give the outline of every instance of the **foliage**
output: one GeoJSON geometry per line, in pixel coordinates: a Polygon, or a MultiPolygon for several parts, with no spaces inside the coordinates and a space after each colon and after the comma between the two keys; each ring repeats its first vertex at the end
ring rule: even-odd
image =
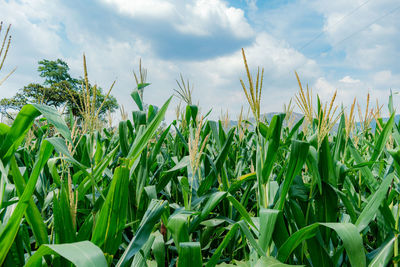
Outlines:
{"type": "MultiPolygon", "coordinates": [[[[0,100],[0,106],[3,113],[8,114],[6,110],[20,110],[25,105],[29,103],[38,103],[43,104],[57,108],[67,107],[66,112],[71,111],[74,116],[80,116],[80,109],[82,109],[84,104],[80,97],[85,89],[85,80],[82,78],[73,78],[69,73],[69,67],[66,62],[60,59],[53,61],[44,59],[38,62],[39,66],[38,67],[39,76],[45,79],[42,84],[36,83],[31,83],[19,90],[19,91],[13,98],[4,98],[0,100]]],[[[110,94],[107,99],[101,88],[96,86],[89,85],[90,96],[97,95],[95,105],[98,109],[101,105],[99,116],[103,117],[108,111],[113,112],[118,108],[117,100],[110,94]]]]}
{"type": "MultiPolygon", "coordinates": [[[[132,118],[120,122],[118,128],[113,130],[105,129],[77,133],[67,125],[63,117],[54,108],[41,104],[27,105],[22,108],[12,126],[0,124],[0,220],[0,263],[6,266],[34,265],[63,266],[73,263],[79,266],[189,266],[367,266],[397,265],[400,204],[400,142],[399,125],[394,119],[392,97],[388,98],[391,118],[385,121],[373,112],[380,126],[373,132],[367,127],[350,127],[346,121],[349,117],[341,112],[337,131],[326,131],[336,118],[318,97],[315,112],[308,112],[310,119],[302,119],[291,127],[285,124],[286,114],[276,114],[269,122],[260,118],[252,125],[242,123],[225,130],[221,121],[200,119],[197,106],[188,104],[182,115],[165,128],[160,127],[171,100],[167,100],[161,108],[149,105],[146,112],[139,91],[149,85],[138,83],[138,87],[131,95],[139,110],[133,112],[132,118]],[[33,131],[33,137],[28,138],[28,131],[33,131]]],[[[308,102],[302,107],[311,109],[311,94],[302,92],[308,102]]]]}

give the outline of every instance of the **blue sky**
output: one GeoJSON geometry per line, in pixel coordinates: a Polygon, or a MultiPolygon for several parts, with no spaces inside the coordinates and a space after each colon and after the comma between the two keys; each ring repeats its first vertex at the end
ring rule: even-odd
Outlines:
{"type": "MultiPolygon", "coordinates": [[[[364,106],[367,91],[382,104],[387,102],[389,90],[400,91],[400,45],[400,5],[398,0],[324,0],[314,1],[292,0],[282,1],[238,0],[234,1],[214,0],[112,0],[62,1],[28,0],[24,1],[4,0],[0,2],[0,20],[12,24],[12,45],[4,68],[0,74],[0,79],[16,66],[18,70],[0,87],[1,97],[9,97],[29,82],[42,82],[36,71],[38,60],[63,58],[69,65],[74,76],[82,76],[82,53],[87,54],[89,79],[106,90],[116,78],[117,82],[112,93],[127,110],[133,110],[135,106],[129,95],[135,84],[132,71],[138,69],[139,57],[148,71],[148,81],[153,84],[144,91],[145,102],[160,105],[172,94],[180,73],[194,84],[194,102],[199,103],[204,114],[212,107],[214,119],[227,110],[234,120],[242,106],[248,107],[239,82],[245,75],[240,49],[244,47],[251,68],[255,71],[257,66],[265,67],[262,112],[281,111],[284,103],[288,103],[298,89],[294,71],[298,72],[303,83],[308,85],[326,101],[338,89],[338,101],[348,106],[356,96],[360,105],[364,106]]],[[[168,121],[174,118],[175,110],[172,105],[167,115],[168,121]]],[[[179,100],[175,98],[173,105],[177,105],[179,100]]],[[[400,101],[395,98],[395,104],[400,101]]]]}

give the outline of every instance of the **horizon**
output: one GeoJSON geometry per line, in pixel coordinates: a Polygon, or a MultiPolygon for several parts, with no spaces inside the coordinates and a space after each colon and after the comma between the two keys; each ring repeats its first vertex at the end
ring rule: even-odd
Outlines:
{"type": "MultiPolygon", "coordinates": [[[[83,76],[82,53],[86,54],[90,80],[105,89],[117,80],[112,93],[128,112],[136,108],[129,96],[135,85],[132,70],[138,71],[139,57],[148,72],[148,80],[151,84],[144,92],[144,102],[160,106],[173,93],[180,73],[194,85],[193,102],[201,105],[203,114],[212,108],[211,118],[216,119],[229,108],[231,119],[236,118],[242,106],[246,110],[248,105],[238,79],[245,78],[245,71],[240,52],[241,47],[245,49],[250,69],[254,73],[258,66],[265,68],[261,111],[265,113],[281,111],[299,89],[294,72],[298,72],[303,85],[309,84],[315,95],[319,94],[323,101],[328,101],[337,88],[337,103],[350,106],[355,96],[362,107],[365,103],[367,91],[371,93],[371,102],[375,103],[375,99],[385,105],[383,114],[387,113],[386,104],[391,90],[398,92],[400,80],[400,68],[396,63],[396,55],[400,55],[400,48],[395,45],[398,41],[400,21],[396,20],[400,8],[395,1],[320,1],[313,3],[306,1],[224,1],[220,0],[204,1],[140,1],[106,0],[84,2],[76,1],[54,1],[50,3],[41,0],[27,1],[10,1],[0,2],[0,9],[4,10],[2,18],[5,25],[12,24],[11,32],[12,40],[1,78],[16,66],[16,71],[1,87],[2,97],[11,97],[21,88],[31,82],[43,82],[36,70],[38,61],[44,59],[54,60],[60,58],[67,62],[74,77],[83,76]]],[[[175,97],[166,117],[168,122],[175,118],[174,106],[179,102],[175,97]]],[[[394,94],[394,106],[398,109],[397,98],[394,94]]]]}

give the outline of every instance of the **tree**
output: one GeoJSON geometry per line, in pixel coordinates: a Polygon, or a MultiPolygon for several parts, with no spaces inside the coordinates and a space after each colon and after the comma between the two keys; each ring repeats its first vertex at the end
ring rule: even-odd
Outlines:
{"type": "MultiPolygon", "coordinates": [[[[0,108],[2,113],[8,115],[7,109],[20,110],[23,105],[30,103],[41,103],[58,108],[63,108],[64,106],[67,112],[71,111],[74,116],[80,116],[80,110],[82,110],[83,101],[80,99],[84,90],[86,90],[84,80],[83,78],[73,78],[69,73],[69,67],[66,62],[60,59],[53,61],[44,59],[38,62],[39,66],[38,67],[39,76],[45,79],[42,84],[36,83],[31,83],[19,90],[19,91],[13,98],[4,98],[0,100],[0,108]]],[[[96,108],[100,108],[99,117],[103,117],[107,111],[114,112],[118,107],[116,99],[111,94],[106,98],[100,87],[93,86],[89,83],[88,85],[91,96],[95,92],[93,88],[96,88],[96,99],[95,104],[96,108]],[[101,105],[104,100],[104,103],[101,107],[101,105]]]]}

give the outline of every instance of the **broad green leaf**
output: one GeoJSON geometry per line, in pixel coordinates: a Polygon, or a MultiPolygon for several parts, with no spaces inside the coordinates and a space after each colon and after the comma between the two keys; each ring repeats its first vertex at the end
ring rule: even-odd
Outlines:
{"type": "Polygon", "coordinates": [[[109,256],[113,256],[116,252],[122,240],[122,232],[124,229],[127,218],[128,200],[129,168],[121,166],[116,168],[104,203],[97,218],[91,241],[96,245],[102,248],[103,252],[108,254],[109,256]]]}
{"type": "Polygon", "coordinates": [[[162,214],[165,210],[167,203],[166,201],[158,200],[152,200],[149,205],[148,208],[141,221],[141,223],[135,235],[119,260],[116,266],[126,266],[130,260],[141,248],[147,241],[150,235],[155,224],[159,221],[162,214]]]}
{"type": "Polygon", "coordinates": [[[42,266],[41,262],[41,258],[46,255],[59,255],[72,262],[75,266],[80,267],[106,267],[108,266],[105,258],[101,249],[89,241],[81,241],[83,242],[78,242],[66,244],[52,245],[45,244],[40,247],[29,259],[26,265],[27,267],[34,266],[42,266]]]}
{"type": "Polygon", "coordinates": [[[67,125],[59,112],[54,108],[46,105],[40,104],[32,104],[48,121],[52,124],[65,139],[72,143],[71,134],[71,133],[67,125]]]}
{"type": "Polygon", "coordinates": [[[271,242],[272,235],[275,228],[275,224],[280,211],[271,209],[260,208],[260,229],[259,244],[263,251],[266,252],[271,242]]]}
{"type": "Polygon", "coordinates": [[[165,113],[172,98],[171,96],[166,102],[159,111],[156,116],[146,128],[144,132],[139,136],[136,137],[130,149],[127,157],[131,160],[129,167],[131,167],[135,161],[139,156],[147,144],[150,139],[152,138],[162,121],[163,121],[165,113]]]}
{"type": "Polygon", "coordinates": [[[283,122],[284,114],[276,115],[272,117],[268,130],[267,142],[268,141],[266,154],[265,161],[262,168],[262,183],[265,184],[268,180],[272,171],[272,170],[280,143],[281,131],[283,122]]]}
{"type": "Polygon", "coordinates": [[[273,267],[284,267],[301,266],[305,266],[303,265],[291,265],[282,263],[275,259],[276,258],[271,257],[267,257],[263,256],[257,262],[254,267],[266,267],[264,266],[273,267]]]}
{"type": "Polygon", "coordinates": [[[197,216],[190,225],[189,229],[189,233],[190,232],[194,231],[201,221],[203,221],[215,207],[219,204],[222,199],[224,199],[227,194],[227,192],[214,192],[209,198],[205,205],[202,209],[200,215],[197,216]]]}
{"type": "Polygon", "coordinates": [[[163,236],[160,232],[158,232],[158,231],[154,233],[155,237],[155,239],[152,246],[152,250],[153,254],[158,266],[163,266],[165,263],[165,256],[166,258],[165,251],[165,246],[163,236]]]}
{"type": "Polygon", "coordinates": [[[262,122],[258,122],[258,128],[261,134],[264,138],[267,138],[268,134],[268,126],[262,122]]]}
{"type": "MultiPolygon", "coordinates": [[[[41,214],[32,197],[31,197],[27,208],[25,212],[25,216],[31,228],[37,242],[39,246],[43,244],[47,244],[49,242],[48,239],[47,228],[43,221],[41,214]]],[[[21,197],[26,186],[25,181],[20,172],[15,158],[11,158],[11,170],[13,177],[14,183],[16,187],[17,191],[19,197],[21,197]]]]}
{"type": "MultiPolygon", "coordinates": [[[[221,172],[221,170],[228,154],[230,147],[231,149],[231,144],[233,140],[235,129],[233,128],[229,131],[228,136],[224,144],[222,149],[214,163],[217,171],[221,172]]],[[[229,181],[225,181],[223,178],[223,182],[224,190],[228,190],[229,186],[230,185],[226,183],[229,181]]]]}
{"type": "Polygon", "coordinates": [[[299,230],[290,236],[288,240],[282,245],[278,251],[278,260],[285,262],[296,247],[304,241],[315,236],[320,225],[333,229],[338,235],[342,240],[343,244],[345,248],[352,266],[358,266],[362,267],[366,266],[366,259],[363,246],[362,239],[355,225],[348,223],[314,223],[303,228],[299,230]]]}
{"type": "Polygon", "coordinates": [[[378,253],[373,259],[368,266],[371,267],[381,267],[388,266],[387,264],[391,259],[393,255],[393,245],[396,239],[396,237],[394,237],[388,241],[386,245],[382,248],[381,249],[378,253]]]}
{"type": "Polygon", "coordinates": [[[147,267],[146,260],[148,257],[150,253],[150,250],[152,246],[155,239],[155,237],[152,233],[149,238],[148,240],[143,246],[139,253],[136,253],[132,262],[131,267],[147,267]]]}
{"type": "Polygon", "coordinates": [[[385,146],[387,142],[387,140],[392,131],[392,130],[394,123],[394,119],[395,115],[394,112],[386,123],[376,142],[374,149],[374,151],[369,161],[371,161],[375,162],[378,158],[382,152],[382,151],[385,146]]]}
{"type": "Polygon", "coordinates": [[[188,214],[175,214],[170,217],[168,221],[167,228],[171,233],[176,247],[179,251],[180,243],[183,242],[189,242],[188,221],[188,214]]]}
{"type": "Polygon", "coordinates": [[[281,189],[280,193],[280,197],[278,202],[274,207],[279,210],[283,210],[284,204],[291,185],[294,179],[294,177],[300,173],[306,160],[309,148],[309,143],[301,141],[293,140],[292,142],[289,163],[285,179],[283,183],[282,191],[281,189]]]}
{"type": "Polygon", "coordinates": [[[172,168],[165,172],[167,173],[176,171],[186,167],[189,166],[190,161],[189,156],[186,156],[184,157],[172,168]]]}
{"type": "Polygon", "coordinates": [[[64,155],[66,160],[73,164],[74,164],[79,167],[83,170],[86,170],[88,167],[82,164],[75,159],[73,157],[68,150],[68,149],[65,142],[66,141],[61,138],[57,137],[53,137],[46,139],[49,142],[54,146],[55,150],[64,155]]]}
{"type": "Polygon", "coordinates": [[[342,241],[351,264],[351,266],[357,267],[358,266],[362,267],[366,266],[366,259],[363,246],[363,242],[361,236],[356,232],[358,231],[355,225],[348,223],[321,223],[321,225],[328,227],[334,230],[338,235],[342,241]]]}
{"type": "Polygon", "coordinates": [[[22,107],[22,108],[15,119],[11,127],[7,133],[0,149],[0,156],[3,162],[3,165],[7,165],[8,161],[14,154],[14,153],[22,142],[25,136],[31,127],[35,118],[39,116],[40,112],[32,105],[26,105],[22,107]]]}
{"type": "Polygon", "coordinates": [[[374,218],[382,202],[386,197],[387,192],[394,178],[394,174],[392,173],[391,173],[383,179],[383,180],[377,191],[376,191],[368,202],[359,216],[355,224],[360,232],[364,230],[368,225],[370,221],[374,218]]]}
{"type": "Polygon", "coordinates": [[[129,149],[129,138],[127,122],[125,121],[121,121],[119,124],[119,139],[121,151],[124,157],[125,157],[128,155],[129,149]]]}
{"type": "Polygon", "coordinates": [[[26,210],[29,205],[29,200],[30,200],[35,189],[36,183],[39,177],[40,173],[51,155],[53,148],[50,143],[44,140],[41,144],[39,156],[34,166],[27,184],[11,217],[3,229],[0,234],[0,265],[4,262],[6,256],[17,234],[20,224],[22,218],[26,210]]]}
{"type": "Polygon", "coordinates": [[[201,267],[203,266],[202,261],[201,249],[200,244],[199,242],[184,242],[180,244],[179,250],[178,267],[184,267],[188,266],[193,267],[201,267]]]}
{"type": "Polygon", "coordinates": [[[68,243],[77,242],[76,233],[76,226],[73,218],[71,212],[70,205],[69,194],[66,183],[63,183],[58,195],[58,196],[53,198],[54,234],[56,243],[68,243]]]}
{"type": "Polygon", "coordinates": [[[143,107],[142,100],[140,97],[139,92],[140,89],[135,89],[131,94],[132,99],[134,100],[138,107],[140,111],[143,111],[143,107]]]}

